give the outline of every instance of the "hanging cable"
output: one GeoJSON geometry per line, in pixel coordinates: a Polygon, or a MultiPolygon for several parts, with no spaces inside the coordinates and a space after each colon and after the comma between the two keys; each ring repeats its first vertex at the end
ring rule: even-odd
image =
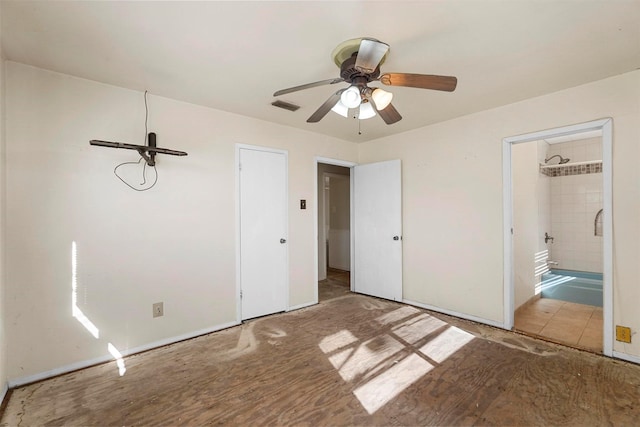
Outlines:
{"type": "MultiPolygon", "coordinates": [[[[139,164],[143,160],[142,156],[138,161],[124,162],[118,165],[114,168],[114,172],[115,176],[119,179],[125,184],[132,189],[139,192],[146,191],[154,187],[158,180],[158,174],[157,170],[155,166],[152,167],[155,173],[154,181],[152,185],[146,188],[137,188],[133,186],[124,180],[117,172],[118,168],[128,164],[139,164]]],[[[143,167],[143,181],[140,185],[146,184],[146,160],[143,167]]]]}
{"type": "MultiPolygon", "coordinates": [[[[132,189],[140,192],[149,190],[155,186],[158,180],[158,173],[155,165],[152,167],[155,173],[155,178],[152,185],[146,188],[137,188],[133,186],[127,182],[118,174],[117,170],[122,166],[129,164],[139,164],[143,159],[142,155],[137,162],[124,162],[118,165],[114,168],[114,172],[115,176],[119,179],[125,184],[132,189]]],[[[145,115],[145,134],[143,140],[143,145],[147,145],[148,131],[148,115],[149,113],[148,108],[147,95],[148,91],[146,89],[144,93],[145,115]]],[[[143,165],[142,176],[143,182],[139,184],[142,186],[147,183],[146,174],[146,170],[147,162],[145,161],[143,165]]]]}

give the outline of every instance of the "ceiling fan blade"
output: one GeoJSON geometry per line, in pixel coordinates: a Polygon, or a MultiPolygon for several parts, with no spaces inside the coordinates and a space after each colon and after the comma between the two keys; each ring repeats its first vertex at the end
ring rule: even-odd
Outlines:
{"type": "MultiPolygon", "coordinates": [[[[376,110],[381,117],[385,122],[386,124],[390,125],[395,123],[401,120],[402,118],[398,111],[394,108],[392,104],[390,104],[382,110],[376,110]]],[[[375,107],[375,103],[371,103],[375,107]]]]}
{"type": "Polygon", "coordinates": [[[361,41],[355,63],[355,68],[360,71],[366,73],[373,73],[376,69],[388,51],[390,46],[380,41],[365,38],[361,41]]]}
{"type": "Polygon", "coordinates": [[[345,81],[341,78],[335,78],[333,79],[329,79],[321,81],[310,83],[297,86],[276,91],[272,96],[278,96],[314,87],[332,84],[339,83],[345,81]]]}
{"type": "Polygon", "coordinates": [[[327,99],[307,120],[308,123],[315,123],[320,121],[340,100],[341,93],[345,90],[340,90],[334,94],[327,99]]]}
{"type": "Polygon", "coordinates": [[[457,78],[452,76],[427,75],[421,74],[397,73],[387,73],[380,76],[379,80],[385,85],[398,86],[402,86],[451,92],[455,90],[457,83],[457,78]]]}

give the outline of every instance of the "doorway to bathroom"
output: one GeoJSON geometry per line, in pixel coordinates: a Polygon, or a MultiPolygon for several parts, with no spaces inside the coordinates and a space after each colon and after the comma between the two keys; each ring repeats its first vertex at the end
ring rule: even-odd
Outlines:
{"type": "Polygon", "coordinates": [[[504,318],[514,330],[551,341],[594,352],[608,354],[612,349],[611,290],[611,169],[611,120],[604,120],[505,139],[505,176],[505,194],[510,196],[505,205],[505,305],[512,318],[504,318]]]}

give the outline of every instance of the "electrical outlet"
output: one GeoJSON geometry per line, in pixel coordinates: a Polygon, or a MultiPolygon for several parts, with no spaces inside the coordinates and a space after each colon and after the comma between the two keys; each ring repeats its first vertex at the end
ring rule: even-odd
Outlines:
{"type": "Polygon", "coordinates": [[[163,307],[163,302],[157,302],[159,303],[154,303],[152,307],[153,311],[153,317],[159,317],[163,316],[164,312],[163,307]]]}
{"type": "Polygon", "coordinates": [[[622,326],[616,325],[616,340],[621,342],[630,343],[631,343],[631,328],[622,326]]]}

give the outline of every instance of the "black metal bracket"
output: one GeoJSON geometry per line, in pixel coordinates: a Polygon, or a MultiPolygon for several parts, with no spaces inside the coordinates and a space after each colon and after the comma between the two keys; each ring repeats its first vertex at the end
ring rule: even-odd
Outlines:
{"type": "Polygon", "coordinates": [[[136,150],[149,166],[155,166],[155,155],[159,153],[164,154],[180,156],[187,156],[186,152],[156,147],[156,133],[149,133],[147,137],[148,139],[148,144],[147,146],[118,142],[105,141],[101,140],[90,140],[90,145],[136,150]]]}
{"type": "MultiPolygon", "coordinates": [[[[155,158],[156,152],[152,150],[148,150],[147,147],[141,147],[137,149],[139,154],[143,157],[149,166],[155,166],[155,158]]],[[[148,134],[148,148],[157,148],[156,141],[156,134],[152,132],[148,134]]]]}

